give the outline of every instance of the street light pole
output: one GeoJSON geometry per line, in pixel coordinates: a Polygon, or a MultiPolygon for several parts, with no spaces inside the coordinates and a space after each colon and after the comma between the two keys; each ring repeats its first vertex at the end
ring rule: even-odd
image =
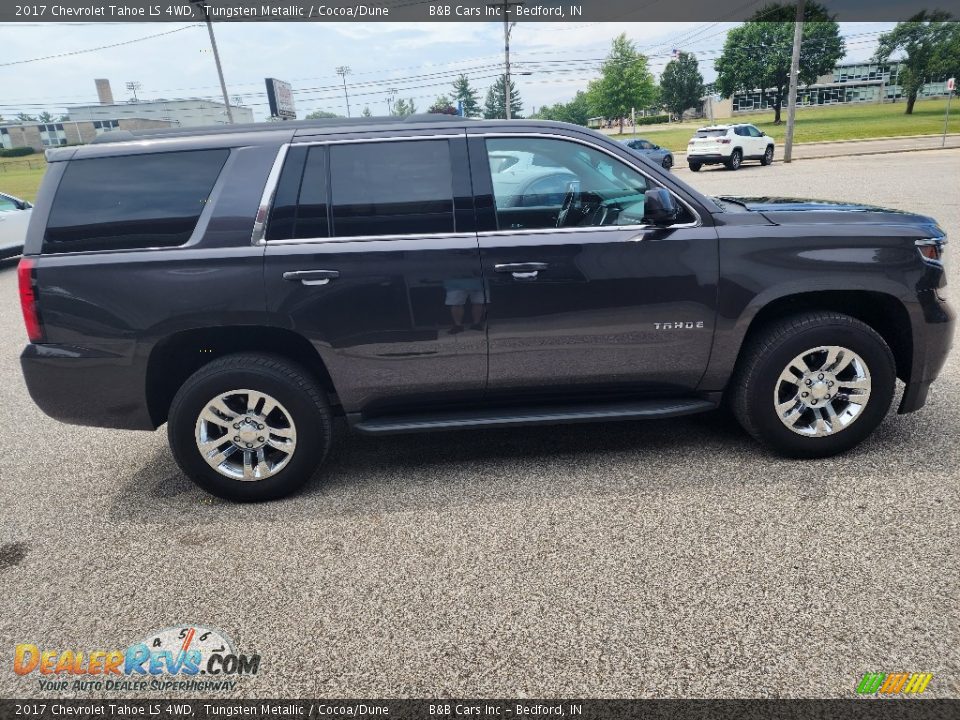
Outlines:
{"type": "Polygon", "coordinates": [[[234,120],[223,72],[211,19],[209,17],[203,8],[205,0],[190,0],[190,2],[199,8],[204,15],[208,31],[217,71],[223,99],[229,124],[233,124],[234,120]]]}
{"type": "Polygon", "coordinates": [[[792,153],[798,85],[799,63],[804,21],[804,0],[798,0],[796,14],[791,62],[790,81],[788,96],[787,121],[786,135],[784,147],[784,162],[789,164],[792,160],[792,153]]]}
{"type": "Polygon", "coordinates": [[[350,66],[340,66],[336,68],[336,73],[342,77],[348,118],[351,117],[349,98],[347,88],[346,77],[351,71],[350,66]]]}

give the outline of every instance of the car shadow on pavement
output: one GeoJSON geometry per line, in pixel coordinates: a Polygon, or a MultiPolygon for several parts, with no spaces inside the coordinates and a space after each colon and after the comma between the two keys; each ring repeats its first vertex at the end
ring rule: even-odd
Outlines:
{"type": "Polygon", "coordinates": [[[549,502],[579,497],[675,493],[693,485],[733,483],[764,487],[786,483],[806,485],[811,497],[825,492],[823,473],[810,473],[810,463],[799,463],[773,456],[748,437],[726,411],[653,422],[640,421],[372,437],[351,433],[343,426],[324,466],[298,495],[269,503],[237,505],[206,494],[183,475],[166,449],[157,452],[137,474],[122,482],[110,514],[115,521],[187,526],[200,520],[214,524],[226,517],[256,523],[366,516],[422,510],[433,512],[476,503],[549,502]]]}

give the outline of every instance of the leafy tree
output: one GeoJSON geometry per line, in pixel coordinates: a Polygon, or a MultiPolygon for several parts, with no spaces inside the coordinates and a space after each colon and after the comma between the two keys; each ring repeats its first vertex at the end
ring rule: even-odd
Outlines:
{"type": "Polygon", "coordinates": [[[951,28],[945,33],[944,40],[938,47],[934,55],[932,70],[934,76],[946,78],[960,76],[960,22],[953,22],[951,28]]]}
{"type": "Polygon", "coordinates": [[[19,112],[15,117],[16,120],[21,123],[37,122],[37,118],[22,112],[19,112]]]}
{"type": "MultiPolygon", "coordinates": [[[[796,6],[772,4],[761,9],[746,22],[728,33],[722,54],[715,63],[717,73],[716,90],[727,97],[737,92],[757,89],[773,91],[774,123],[780,123],[781,110],[789,83],[796,6]]],[[[820,76],[831,70],[844,55],[845,47],[838,25],[823,6],[809,1],[804,8],[804,22],[799,67],[799,81],[808,86],[820,76]]]]}
{"type": "Polygon", "coordinates": [[[446,95],[440,95],[435,100],[428,110],[429,113],[433,113],[453,115],[457,115],[457,110],[446,95]]]}
{"type": "Polygon", "coordinates": [[[938,10],[930,12],[925,10],[918,13],[905,22],[898,23],[893,30],[880,36],[875,56],[877,62],[887,61],[893,53],[899,51],[904,53],[904,66],[899,75],[899,80],[907,99],[906,114],[912,114],[918,94],[929,75],[938,70],[945,71],[949,65],[950,48],[956,40],[956,25],[950,22],[951,14],[938,10]]]}
{"type": "MultiPolygon", "coordinates": [[[[505,75],[501,75],[489,89],[486,95],[484,107],[484,119],[506,119],[505,95],[506,79],[505,75]]],[[[511,78],[510,85],[510,102],[511,118],[521,118],[523,109],[521,98],[515,84],[511,78]]]]}
{"type": "Polygon", "coordinates": [[[453,100],[462,104],[464,117],[479,117],[481,114],[477,93],[471,85],[469,79],[466,75],[462,74],[455,80],[453,87],[453,100]]]}
{"type": "Polygon", "coordinates": [[[578,91],[574,98],[568,103],[557,103],[551,106],[543,106],[535,116],[540,119],[560,121],[586,126],[589,118],[592,117],[592,110],[587,93],[583,91],[578,91]]]}
{"type": "Polygon", "coordinates": [[[399,98],[394,105],[394,115],[402,118],[416,113],[416,106],[413,99],[406,100],[402,98],[399,98]]]}
{"type": "Polygon", "coordinates": [[[49,111],[45,111],[38,114],[37,120],[42,123],[53,123],[53,116],[49,111]]]}
{"type": "Polygon", "coordinates": [[[611,50],[601,67],[601,77],[589,84],[588,93],[590,104],[598,114],[608,118],[618,118],[622,135],[625,119],[630,116],[632,110],[644,108],[651,104],[655,96],[655,85],[653,77],[648,68],[646,57],[637,51],[633,43],[622,33],[613,40],[611,50]]]}
{"type": "Polygon", "coordinates": [[[667,64],[662,74],[660,82],[660,92],[662,104],[674,115],[681,116],[686,109],[698,106],[704,92],[703,77],[698,68],[698,62],[693,54],[680,52],[677,58],[667,64]]]}
{"type": "Polygon", "coordinates": [[[317,110],[312,112],[305,116],[305,119],[311,120],[318,119],[332,118],[343,117],[333,112],[317,110]]]}
{"type": "Polygon", "coordinates": [[[369,107],[370,106],[364,106],[362,113],[363,118],[364,117],[372,117],[372,113],[369,107]]]}

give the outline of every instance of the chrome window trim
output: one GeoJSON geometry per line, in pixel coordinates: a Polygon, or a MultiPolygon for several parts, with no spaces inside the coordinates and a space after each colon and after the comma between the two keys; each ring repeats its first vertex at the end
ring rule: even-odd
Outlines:
{"type": "Polygon", "coordinates": [[[340,144],[352,144],[420,140],[429,140],[466,138],[466,130],[461,128],[459,132],[439,134],[362,138],[338,138],[297,142],[296,139],[281,146],[267,179],[258,209],[250,243],[254,245],[279,244],[289,245],[304,243],[365,241],[383,239],[429,239],[447,237],[475,237],[476,233],[447,233],[408,234],[306,238],[294,238],[269,241],[265,239],[267,224],[284,162],[288,151],[293,146],[304,147],[340,144]]]}
{"type": "Polygon", "coordinates": [[[284,143],[279,149],[267,178],[258,208],[251,236],[251,245],[264,244],[268,217],[272,208],[281,172],[291,143],[284,143]]]}
{"type": "Polygon", "coordinates": [[[688,229],[702,226],[701,215],[686,201],[671,189],[657,182],[646,172],[600,145],[586,140],[561,134],[538,132],[469,132],[464,128],[457,132],[439,134],[360,138],[338,138],[285,143],[281,146],[267,179],[258,209],[251,240],[253,245],[288,245],[322,243],[365,242],[383,240],[428,240],[433,239],[487,237],[519,235],[562,234],[582,232],[598,232],[688,229]],[[643,224],[558,228],[514,229],[460,233],[427,233],[306,238],[295,238],[266,241],[265,236],[269,217],[283,165],[289,149],[294,146],[314,146],[419,140],[455,139],[460,137],[504,137],[536,137],[573,142],[595,149],[626,165],[642,175],[655,187],[664,187],[697,219],[693,222],[675,224],[661,228],[653,225],[643,224]]]}
{"type": "Polygon", "coordinates": [[[537,132],[471,131],[467,137],[497,138],[534,137],[572,142],[598,150],[639,173],[650,182],[652,186],[664,188],[692,214],[696,221],[689,223],[679,223],[663,227],[647,224],[641,224],[563,228],[547,228],[485,231],[478,233],[479,237],[501,236],[505,235],[548,234],[578,232],[612,231],[616,230],[631,231],[657,229],[668,230],[700,227],[703,223],[700,214],[687,202],[671,189],[658,182],[642,169],[622,158],[603,146],[585,139],[555,133],[537,132]]]}

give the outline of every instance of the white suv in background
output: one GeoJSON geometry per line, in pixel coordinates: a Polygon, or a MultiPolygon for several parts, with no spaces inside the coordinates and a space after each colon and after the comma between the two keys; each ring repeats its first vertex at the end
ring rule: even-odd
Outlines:
{"type": "Polygon", "coordinates": [[[689,141],[687,149],[687,158],[689,169],[696,172],[704,165],[723,163],[729,170],[738,170],[743,160],[756,159],[763,165],[772,164],[775,146],[773,139],[751,124],[714,125],[698,129],[695,136],[689,141]]]}

